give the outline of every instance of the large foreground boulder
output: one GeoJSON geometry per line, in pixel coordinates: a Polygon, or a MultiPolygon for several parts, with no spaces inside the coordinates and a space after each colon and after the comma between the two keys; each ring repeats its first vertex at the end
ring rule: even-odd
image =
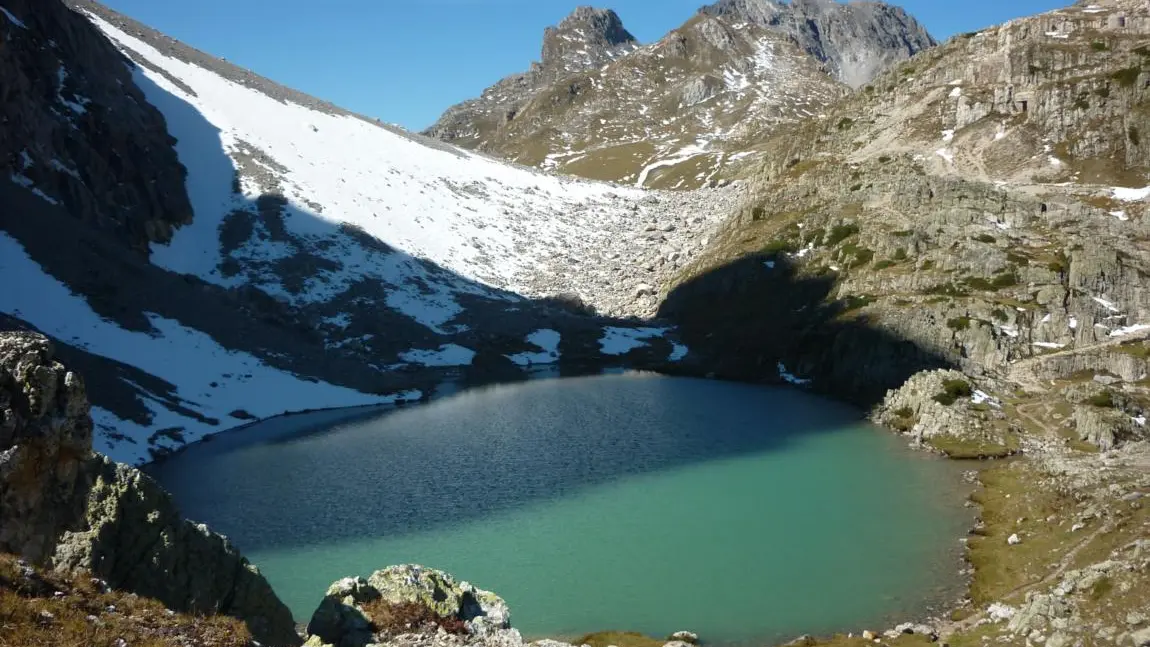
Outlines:
{"type": "Polygon", "coordinates": [[[269,647],[300,644],[291,615],[263,577],[223,536],[183,519],[170,496],[155,481],[135,469],[92,453],[92,424],[82,379],[54,360],[52,343],[40,335],[25,333],[0,333],[0,550],[64,571],[85,570],[104,580],[114,588],[158,600],[170,609],[198,614],[226,614],[244,621],[255,638],[269,647]]]}
{"type": "Polygon", "coordinates": [[[331,645],[335,647],[359,647],[386,642],[402,634],[432,633],[442,637],[455,636],[449,643],[521,645],[523,640],[510,624],[510,612],[505,602],[495,594],[456,580],[445,572],[414,565],[390,566],[375,572],[368,578],[346,578],[333,583],[308,624],[309,645],[331,645]]]}

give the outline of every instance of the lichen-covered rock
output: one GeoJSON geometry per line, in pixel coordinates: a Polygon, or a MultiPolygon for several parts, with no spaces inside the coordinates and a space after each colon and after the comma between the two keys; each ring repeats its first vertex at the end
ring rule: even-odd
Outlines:
{"type": "Polygon", "coordinates": [[[81,511],[82,500],[76,494],[82,487],[81,470],[91,453],[92,424],[88,414],[88,405],[82,380],[53,359],[54,349],[48,340],[38,335],[23,333],[0,334],[0,551],[12,552],[33,562],[40,562],[50,555],[57,536],[75,523],[81,511]]]}
{"type": "Polygon", "coordinates": [[[416,605],[443,619],[463,621],[466,628],[466,640],[472,642],[520,644],[522,640],[517,631],[511,629],[510,612],[505,602],[497,595],[457,580],[445,572],[416,565],[399,565],[376,571],[368,578],[345,578],[332,584],[308,624],[309,639],[338,647],[358,647],[390,638],[382,634],[370,603],[383,603],[387,605],[416,605]]]}
{"type": "Polygon", "coordinates": [[[227,614],[243,620],[257,639],[269,646],[295,645],[300,642],[290,613],[263,578],[223,536],[182,518],[170,496],[145,474],[92,452],[92,423],[82,380],[53,359],[53,345],[42,336],[29,333],[0,333],[0,551],[16,553],[37,564],[51,564],[62,571],[87,570],[116,589],[156,599],[174,610],[205,614],[227,614]]]}
{"type": "Polygon", "coordinates": [[[291,614],[261,574],[222,536],[202,525],[183,519],[171,498],[156,482],[136,469],[99,456],[84,465],[88,483],[85,512],[77,530],[66,532],[59,540],[53,560],[57,568],[69,570],[84,569],[107,581],[112,587],[159,600],[171,608],[194,613],[231,615],[245,621],[256,638],[268,645],[294,645],[300,643],[291,614]]]}

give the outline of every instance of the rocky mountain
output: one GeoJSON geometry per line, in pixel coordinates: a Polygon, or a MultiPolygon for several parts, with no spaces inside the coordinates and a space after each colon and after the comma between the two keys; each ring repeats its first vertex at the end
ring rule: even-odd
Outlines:
{"type": "Polygon", "coordinates": [[[792,123],[817,113],[843,92],[815,63],[775,33],[750,24],[733,24],[721,19],[700,15],[662,40],[597,69],[567,76],[562,82],[537,90],[492,136],[477,143],[479,148],[524,164],[575,175],[644,186],[678,189],[695,188],[729,175],[729,168],[755,155],[754,142],[765,131],[781,123],[792,123]]]}
{"type": "MultiPolygon", "coordinates": [[[[888,72],[827,111],[827,115],[771,139],[768,154],[739,217],[726,224],[694,266],[672,283],[664,311],[700,312],[691,302],[709,292],[718,276],[709,271],[757,256],[777,256],[786,282],[823,284],[826,298],[846,308],[820,314],[837,325],[855,319],[972,373],[1006,373],[1013,365],[1080,348],[1135,341],[1150,331],[1150,257],[1144,245],[1149,158],[1140,134],[1147,122],[1147,9],[1142,2],[1113,2],[1077,6],[958,37],[888,72]]],[[[802,359],[767,355],[762,362],[803,365],[802,359]]],[[[758,262],[757,280],[768,290],[771,273],[758,262]]],[[[744,340],[751,334],[732,334],[715,339],[744,340]]],[[[829,367],[829,356],[809,365],[829,367]]],[[[864,364],[877,371],[886,362],[864,364]]]]}
{"type": "Polygon", "coordinates": [[[481,97],[451,107],[425,134],[468,148],[478,148],[505,122],[511,120],[534,93],[573,74],[601,67],[639,47],[637,41],[624,27],[620,18],[614,11],[581,6],[557,25],[549,27],[544,32],[541,60],[532,64],[528,71],[507,77],[484,91],[481,97]]]}
{"type": "MultiPolygon", "coordinates": [[[[697,16],[659,41],[597,66],[568,66],[544,84],[533,70],[532,83],[524,84],[514,75],[485,91],[482,98],[449,109],[425,134],[528,165],[578,176],[658,188],[691,189],[736,177],[760,152],[756,144],[774,128],[820,114],[827,105],[844,94],[845,89],[827,75],[828,71],[850,85],[867,81],[885,66],[935,44],[923,28],[901,9],[880,3],[842,4],[829,0],[780,3],[773,0],[737,0],[704,7],[697,16]]],[[[582,8],[564,24],[589,11],[582,8]]]]}
{"type": "MultiPolygon", "coordinates": [[[[560,178],[508,165],[380,124],[296,92],[182,44],[88,0],[7,3],[0,65],[16,82],[7,84],[0,198],[0,271],[19,280],[0,295],[0,310],[9,326],[34,328],[53,337],[66,360],[115,374],[92,391],[97,449],[127,462],[141,462],[209,434],[286,410],[386,403],[425,397],[445,378],[480,381],[518,376],[546,364],[569,371],[636,362],[681,361],[686,354],[667,327],[629,319],[655,313],[657,285],[676,272],[738,198],[733,188],[701,195],[656,193],[560,178]]],[[[570,39],[594,26],[605,40],[626,48],[627,38],[606,14],[592,12],[552,33],[548,62],[571,59],[570,39]]]]}
{"type": "Polygon", "coordinates": [[[921,24],[900,7],[879,2],[841,2],[834,0],[720,0],[701,9],[703,13],[761,25],[784,34],[806,52],[827,65],[836,79],[854,88],[861,87],[890,65],[908,58],[938,44],[921,24]]]}

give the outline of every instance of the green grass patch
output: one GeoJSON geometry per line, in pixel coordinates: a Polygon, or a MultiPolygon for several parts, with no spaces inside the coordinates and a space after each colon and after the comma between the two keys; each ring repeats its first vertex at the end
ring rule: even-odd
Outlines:
{"type": "Polygon", "coordinates": [[[1133,88],[1137,81],[1141,73],[1141,68],[1137,66],[1134,66],[1113,72],[1109,77],[1116,82],[1122,87],[1127,88],[1133,88]]]}
{"type": "Polygon", "coordinates": [[[860,230],[857,224],[851,223],[834,226],[826,236],[823,244],[828,247],[834,247],[848,238],[859,233],[860,230]]]}
{"type": "Polygon", "coordinates": [[[851,295],[839,300],[844,312],[849,312],[861,309],[875,302],[876,297],[868,295],[851,295]]]}
{"type": "Polygon", "coordinates": [[[988,244],[994,244],[998,241],[994,236],[987,234],[981,234],[973,238],[977,241],[988,244]]]}
{"type": "Polygon", "coordinates": [[[969,296],[969,292],[953,283],[944,283],[924,289],[923,294],[928,295],[937,295],[949,297],[962,297],[969,296]]]}
{"type": "Polygon", "coordinates": [[[1086,403],[1093,407],[1102,408],[1114,408],[1115,405],[1111,391],[1104,391],[1087,399],[1086,403]]]}
{"type": "Polygon", "coordinates": [[[1150,346],[1143,342],[1126,342],[1112,349],[1119,353],[1133,356],[1140,359],[1150,359],[1150,346]]]}
{"type": "MultiPolygon", "coordinates": [[[[973,393],[973,389],[968,381],[960,379],[952,379],[944,381],[943,386],[944,390],[940,393],[935,395],[933,399],[937,402],[946,406],[953,405],[959,398],[970,397],[973,393]]],[[[966,319],[967,327],[969,327],[969,319],[966,319]]]]}
{"type": "Polygon", "coordinates": [[[1021,266],[1028,266],[1030,263],[1030,259],[1027,257],[1014,252],[1007,252],[1007,258],[1010,263],[1021,266]]]}
{"type": "Polygon", "coordinates": [[[855,122],[852,118],[844,117],[838,122],[837,126],[838,130],[843,131],[851,129],[855,124],[855,122]]]}
{"type": "Polygon", "coordinates": [[[1102,41],[1091,41],[1091,48],[1093,51],[1100,52],[1108,51],[1109,49],[1108,45],[1102,41]]]}
{"type": "Polygon", "coordinates": [[[997,459],[1009,457],[1017,452],[1017,447],[985,439],[965,439],[950,435],[933,436],[926,440],[928,444],[948,457],[955,460],[974,460],[997,459]]]}
{"type": "Polygon", "coordinates": [[[797,246],[793,241],[782,239],[777,239],[768,242],[761,250],[762,253],[768,255],[775,255],[783,253],[792,253],[797,251],[797,246]]]}
{"type": "Polygon", "coordinates": [[[604,631],[585,635],[577,640],[575,644],[593,647],[608,647],[612,645],[619,647],[662,647],[666,641],[653,638],[637,632],[615,631],[604,631]]]}

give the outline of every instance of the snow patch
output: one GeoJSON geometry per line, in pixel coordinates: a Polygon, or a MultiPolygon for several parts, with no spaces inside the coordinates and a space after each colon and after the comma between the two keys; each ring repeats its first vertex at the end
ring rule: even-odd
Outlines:
{"type": "Polygon", "coordinates": [[[646,340],[662,337],[669,330],[665,328],[629,328],[605,327],[603,336],[600,340],[601,354],[617,356],[623,355],[637,348],[646,346],[646,340]]]}
{"type": "Polygon", "coordinates": [[[1103,307],[1107,310],[1116,313],[1121,311],[1114,302],[1098,297],[1092,297],[1093,301],[1094,301],[1103,307]]]}
{"type": "Polygon", "coordinates": [[[0,7],[0,12],[4,15],[16,26],[23,29],[27,30],[28,28],[25,23],[20,20],[4,7],[0,7]]]}
{"type": "Polygon", "coordinates": [[[540,352],[525,352],[514,355],[508,356],[511,361],[520,366],[528,366],[534,364],[551,364],[560,360],[559,345],[561,338],[560,332],[551,329],[541,329],[526,336],[526,341],[540,348],[540,352]]]}
{"type": "Polygon", "coordinates": [[[1108,334],[1110,338],[1127,336],[1150,330],[1150,325],[1144,324],[1138,324],[1130,326],[1124,327],[1113,330],[1108,334]]]}
{"type": "Polygon", "coordinates": [[[1114,199],[1126,202],[1131,202],[1145,200],[1150,196],[1150,186],[1140,189],[1117,187],[1112,187],[1111,191],[1114,199]]]}
{"type": "Polygon", "coordinates": [[[777,368],[780,378],[787,383],[797,386],[806,386],[812,384],[814,380],[800,378],[789,372],[787,370],[785,366],[782,362],[778,362],[777,368]]]}
{"type": "Polygon", "coordinates": [[[426,366],[440,367],[453,366],[463,366],[470,365],[476,355],[476,351],[454,344],[444,344],[436,350],[430,350],[414,349],[400,354],[400,359],[406,362],[426,366]]]}
{"type": "Polygon", "coordinates": [[[975,390],[971,397],[971,402],[976,405],[984,404],[996,408],[1001,408],[1001,403],[995,398],[981,390],[975,390]]]}
{"type": "Polygon", "coordinates": [[[21,174],[14,173],[9,176],[12,182],[22,187],[27,189],[37,196],[53,205],[58,205],[59,201],[48,195],[38,188],[30,178],[21,174]]]}

